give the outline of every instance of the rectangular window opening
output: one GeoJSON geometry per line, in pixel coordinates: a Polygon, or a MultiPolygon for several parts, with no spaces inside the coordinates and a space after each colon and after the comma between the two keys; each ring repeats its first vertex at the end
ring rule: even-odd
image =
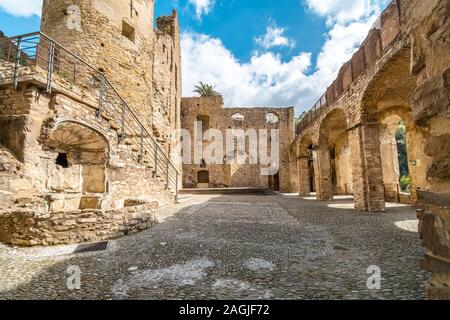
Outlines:
{"type": "Polygon", "coordinates": [[[135,42],[135,28],[125,21],[123,21],[122,24],[122,35],[128,38],[130,41],[135,42]]]}

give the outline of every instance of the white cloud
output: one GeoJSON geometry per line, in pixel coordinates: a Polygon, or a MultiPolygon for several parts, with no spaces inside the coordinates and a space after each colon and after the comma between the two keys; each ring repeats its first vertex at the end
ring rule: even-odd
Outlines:
{"type": "Polygon", "coordinates": [[[328,34],[328,37],[318,57],[317,66],[317,70],[323,74],[329,74],[330,80],[335,77],[343,64],[350,59],[353,54],[358,48],[367,35],[370,29],[373,25],[377,17],[374,15],[365,20],[353,22],[347,25],[339,24],[335,24],[328,34]]]}
{"type": "Polygon", "coordinates": [[[376,12],[379,12],[379,8],[387,4],[390,0],[305,0],[309,8],[318,14],[327,18],[327,21],[329,25],[336,23],[347,23],[369,17],[376,12]]]}
{"type": "Polygon", "coordinates": [[[0,0],[0,10],[4,11],[9,14],[16,16],[23,17],[29,17],[34,15],[39,16],[41,15],[42,5],[42,0],[0,0]]]}
{"type": "Polygon", "coordinates": [[[280,55],[269,52],[261,53],[255,52],[248,63],[239,62],[220,40],[203,34],[182,33],[183,85],[184,96],[192,96],[195,85],[200,81],[214,84],[223,95],[227,106],[247,105],[252,106],[285,106],[296,105],[297,114],[312,106],[334,79],[343,63],[349,59],[358,46],[364,39],[373,23],[375,16],[365,21],[352,23],[347,26],[335,25],[330,31],[326,42],[318,57],[317,66],[312,71],[311,58],[311,53],[301,53],[295,56],[289,61],[283,62],[280,55]]]}
{"type": "MultiPolygon", "coordinates": [[[[264,105],[269,106],[284,106],[295,105],[297,114],[310,108],[320,97],[335,78],[344,62],[349,60],[366,36],[380,14],[380,3],[388,0],[371,0],[368,9],[360,5],[365,0],[306,0],[316,12],[324,16],[329,24],[329,28],[325,43],[318,55],[316,66],[312,66],[312,54],[303,52],[295,56],[289,61],[283,61],[280,55],[270,52],[261,53],[255,50],[249,62],[243,63],[237,60],[219,39],[213,38],[203,34],[183,33],[182,38],[183,80],[183,95],[188,96],[193,94],[194,85],[201,81],[217,85],[217,89],[223,94],[227,106],[247,105],[252,106],[264,105]]],[[[263,37],[258,38],[257,43],[267,49],[276,46],[288,45],[289,40],[284,38],[284,30],[271,26],[263,37]]]]}
{"type": "Polygon", "coordinates": [[[214,5],[214,0],[189,0],[189,3],[194,6],[195,6],[196,14],[197,19],[201,19],[201,16],[209,13],[214,5]]]}
{"type": "Polygon", "coordinates": [[[240,63],[224,45],[220,40],[204,35],[185,32],[182,36],[183,74],[184,95],[189,96],[193,94],[194,85],[201,81],[217,85],[217,89],[223,94],[227,106],[242,105],[255,106],[259,105],[278,106],[288,106],[293,103],[312,103],[311,98],[320,88],[322,84],[317,81],[311,82],[306,74],[311,65],[311,53],[301,53],[293,58],[288,62],[283,62],[280,56],[273,53],[255,53],[249,63],[240,63]]]}
{"type": "Polygon", "coordinates": [[[269,25],[266,30],[266,33],[260,37],[257,37],[255,40],[256,43],[265,49],[269,49],[275,47],[294,47],[295,45],[293,41],[284,35],[286,29],[277,27],[273,22],[272,25],[269,25]]]}

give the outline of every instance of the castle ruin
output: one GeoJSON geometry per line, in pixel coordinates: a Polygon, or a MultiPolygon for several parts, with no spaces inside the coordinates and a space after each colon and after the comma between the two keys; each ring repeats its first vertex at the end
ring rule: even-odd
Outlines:
{"type": "Polygon", "coordinates": [[[353,195],[355,207],[358,211],[383,212],[388,201],[412,204],[418,208],[419,227],[426,253],[421,266],[432,274],[428,289],[430,298],[450,297],[450,33],[450,2],[446,0],[394,0],[383,13],[351,60],[343,65],[337,78],[295,128],[293,108],[224,108],[222,98],[181,98],[181,66],[180,33],[176,11],[171,16],[158,18],[154,29],[154,0],[44,0],[41,32],[3,39],[0,49],[0,241],[16,245],[47,245],[75,243],[120,237],[152,226],[158,219],[159,207],[175,203],[180,188],[239,187],[271,188],[283,192],[296,192],[303,197],[314,193],[319,201],[331,201],[335,195],[353,195]],[[259,176],[260,165],[181,164],[179,129],[184,128],[193,134],[196,121],[203,124],[203,129],[215,128],[222,132],[228,129],[280,129],[280,169],[278,175],[259,176]],[[405,123],[409,170],[412,177],[411,194],[401,192],[399,186],[398,152],[395,140],[395,128],[400,121],[405,123]]]}
{"type": "Polygon", "coordinates": [[[427,252],[422,264],[425,269],[433,273],[428,290],[430,297],[449,297],[450,277],[450,126],[450,2],[438,0],[423,1],[417,0],[396,0],[391,2],[351,60],[343,65],[337,78],[299,124],[295,141],[290,150],[296,154],[298,173],[297,178],[300,196],[308,196],[314,191],[318,200],[327,201],[332,200],[334,195],[353,194],[356,209],[373,212],[384,211],[386,201],[412,203],[419,209],[420,233],[427,252]],[[395,140],[395,127],[401,121],[405,123],[409,172],[412,178],[412,191],[410,195],[400,192],[397,147],[395,140]]]}
{"type": "Polygon", "coordinates": [[[44,1],[41,32],[12,38],[4,46],[1,65],[0,116],[1,170],[0,174],[1,206],[4,211],[0,217],[0,240],[14,245],[48,245],[92,241],[121,236],[147,228],[157,222],[158,207],[174,203],[181,180],[178,155],[175,151],[177,136],[173,134],[180,126],[181,77],[178,21],[176,11],[170,16],[157,18],[157,30],[153,29],[154,0],[124,1],[120,0],[98,1],[82,0],[75,3],[68,1],[44,1]]]}

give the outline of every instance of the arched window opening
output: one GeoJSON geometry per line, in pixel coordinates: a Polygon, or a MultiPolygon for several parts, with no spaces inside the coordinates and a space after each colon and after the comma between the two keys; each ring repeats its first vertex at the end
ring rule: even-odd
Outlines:
{"type": "Polygon", "coordinates": [[[266,123],[272,125],[278,124],[279,120],[278,116],[272,113],[268,113],[266,116],[266,123]]]}
{"type": "Polygon", "coordinates": [[[232,122],[235,127],[242,127],[244,122],[245,118],[242,114],[238,113],[236,113],[231,116],[231,118],[232,122]]]}

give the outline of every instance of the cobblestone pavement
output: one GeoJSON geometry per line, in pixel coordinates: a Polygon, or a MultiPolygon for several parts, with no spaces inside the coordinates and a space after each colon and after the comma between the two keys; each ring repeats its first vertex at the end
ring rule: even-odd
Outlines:
{"type": "Polygon", "coordinates": [[[240,195],[214,196],[196,195],[176,209],[171,209],[175,214],[150,230],[111,241],[107,251],[81,254],[69,254],[74,246],[46,248],[16,248],[0,245],[0,299],[30,298],[69,299],[269,299],[424,299],[427,274],[420,269],[419,262],[423,252],[417,232],[417,222],[413,208],[401,206],[391,206],[386,213],[363,213],[353,210],[349,199],[337,200],[331,203],[323,203],[285,195],[240,195]],[[367,290],[367,267],[375,265],[381,269],[381,290],[367,290]],[[81,271],[81,290],[67,290],[67,267],[77,265],[81,271]]]}

